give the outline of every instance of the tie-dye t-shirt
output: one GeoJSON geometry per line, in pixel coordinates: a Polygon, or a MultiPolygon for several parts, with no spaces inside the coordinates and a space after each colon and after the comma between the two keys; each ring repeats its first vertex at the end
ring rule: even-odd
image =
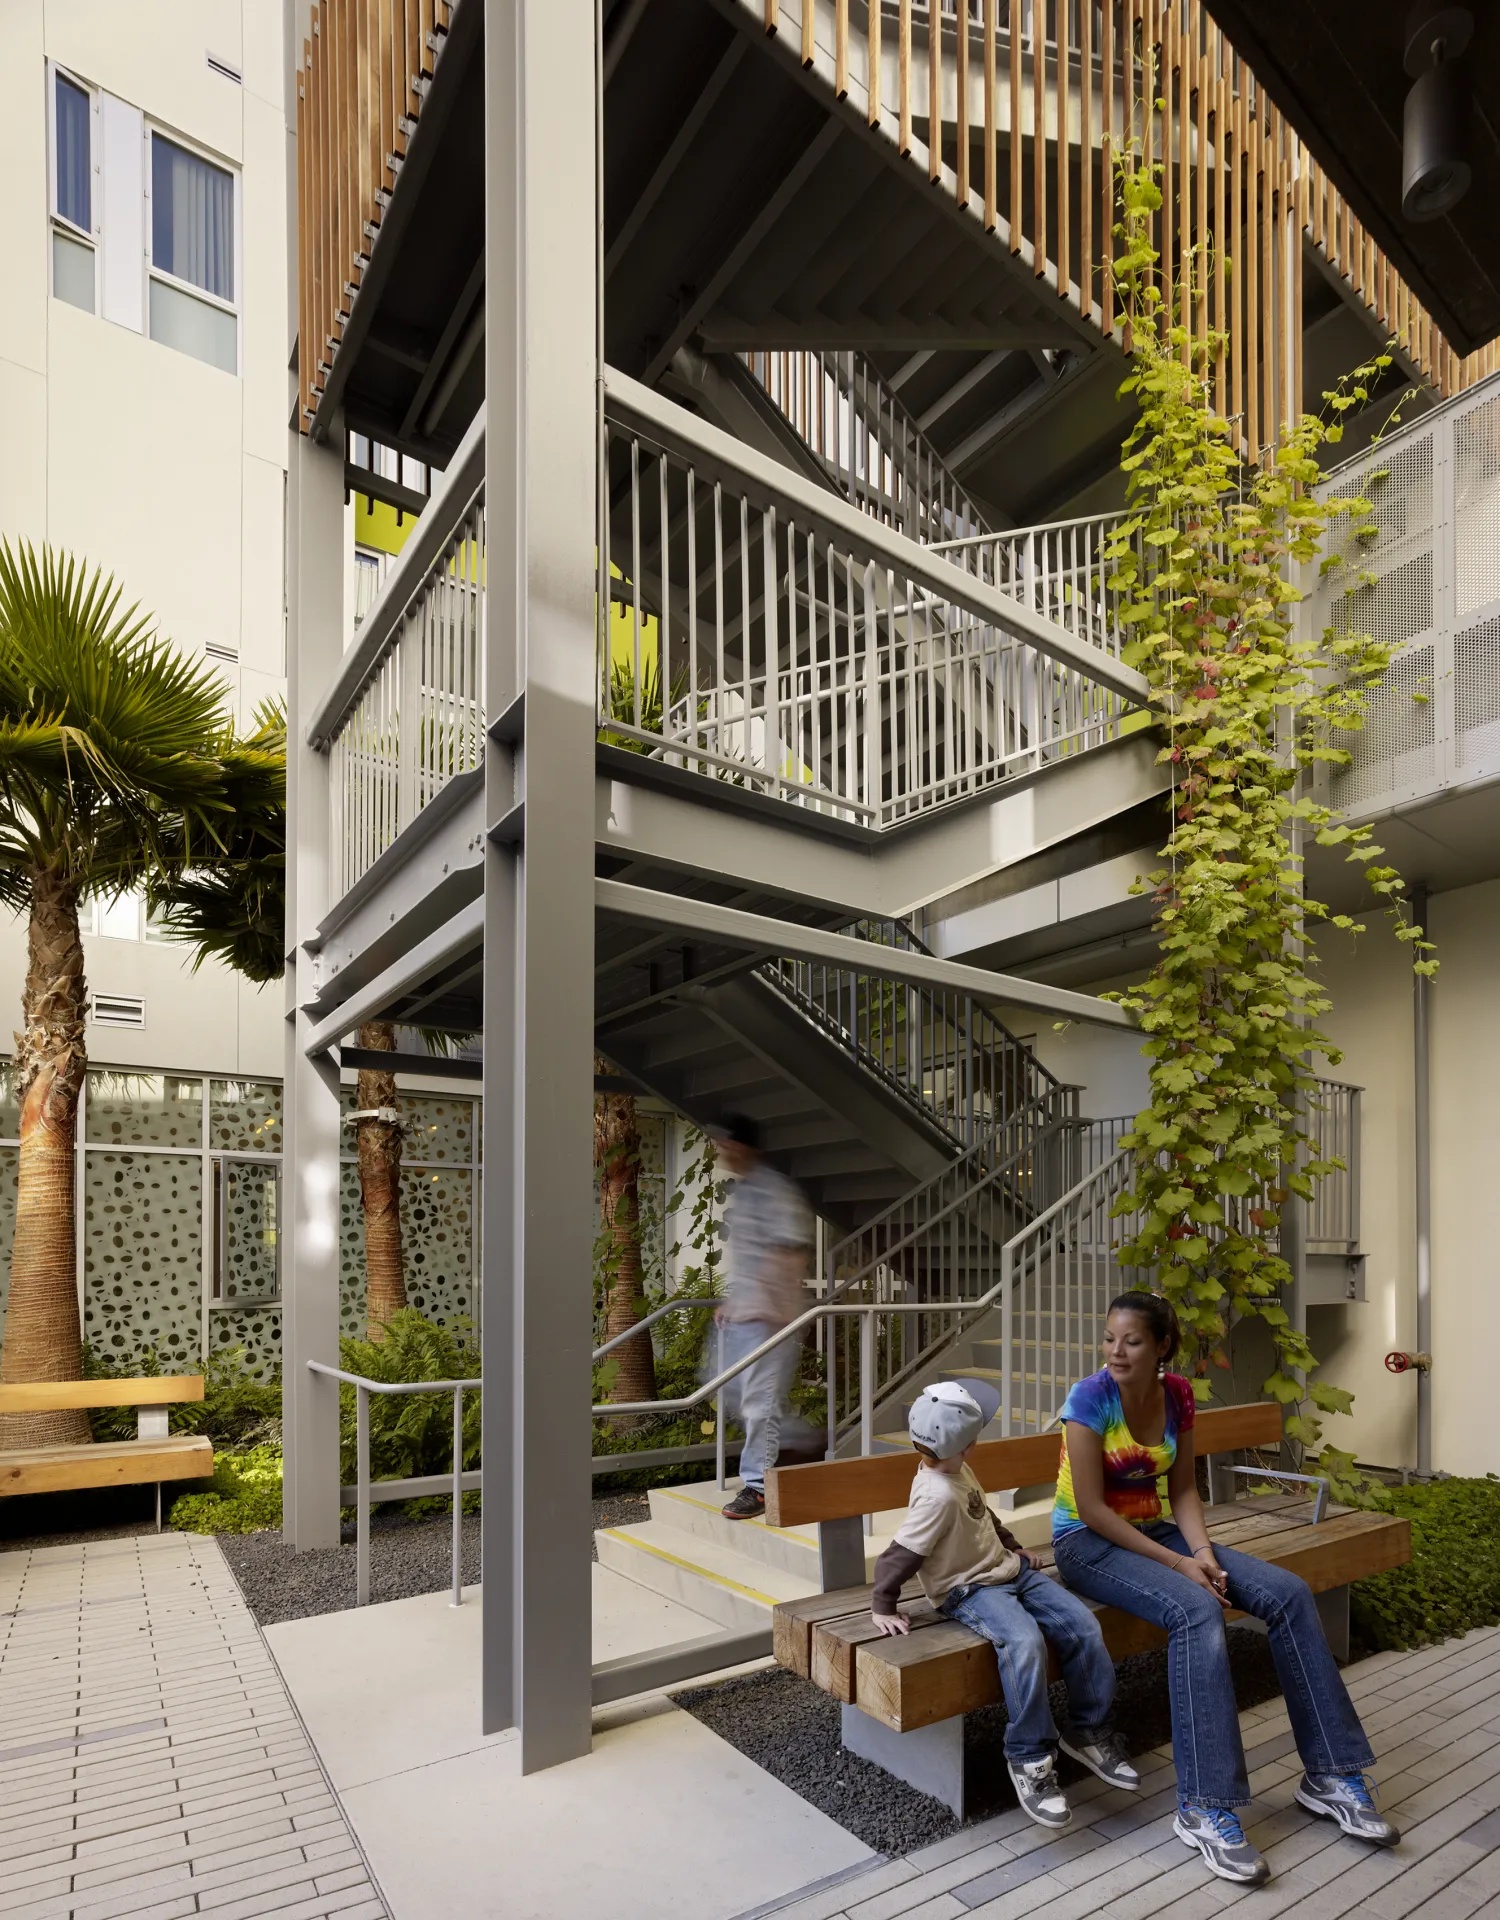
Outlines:
{"type": "MultiPolygon", "coordinates": [[[[1186,1378],[1168,1372],[1163,1379],[1166,1402],[1165,1432],[1161,1442],[1148,1446],[1138,1442],[1129,1430],[1115,1379],[1106,1368],[1074,1384],[1058,1416],[1061,1423],[1076,1422],[1100,1434],[1103,1443],[1104,1497],[1108,1506],[1122,1518],[1137,1526],[1160,1518],[1163,1510],[1157,1483],[1175,1463],[1178,1433],[1192,1429],[1196,1415],[1193,1388],[1186,1378]]],[[[1076,1506],[1065,1434],[1052,1523],[1053,1538],[1085,1526],[1076,1506]]]]}

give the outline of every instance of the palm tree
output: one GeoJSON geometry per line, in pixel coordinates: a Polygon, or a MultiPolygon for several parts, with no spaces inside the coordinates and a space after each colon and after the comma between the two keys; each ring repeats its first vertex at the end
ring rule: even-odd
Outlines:
{"type": "MultiPolygon", "coordinates": [[[[285,711],[278,702],[261,708],[254,731],[244,742],[227,742],[222,752],[234,815],[213,864],[202,869],[162,873],[147,889],[160,929],[195,949],[194,967],[207,958],[219,960],[258,984],[280,979],[285,965],[285,711]]],[[[365,1236],[367,1338],[383,1342],[390,1315],[406,1305],[400,1210],[402,1139],[399,1104],[394,1074],[363,1068],[358,1073],[356,1137],[365,1236]]],[[[368,1051],[395,1051],[395,1029],[390,1023],[374,1022],[359,1028],[357,1044],[368,1051]]]]}
{"type": "MultiPolygon", "coordinates": [[[[356,1134],[362,1210],[365,1234],[367,1338],[373,1343],[383,1342],[391,1315],[406,1305],[400,1206],[402,1133],[395,1073],[361,1067],[357,1077],[356,1105],[359,1112],[356,1134]]],[[[358,1047],[379,1052],[395,1051],[395,1028],[390,1022],[372,1022],[358,1028],[358,1047]]]]}
{"type": "MultiPolygon", "coordinates": [[[[83,1354],[76,1288],[74,1227],[75,1121],[86,1068],[86,990],[77,906],[86,894],[120,895],[160,873],[212,865],[231,804],[226,791],[224,688],[215,676],[162,643],[137,607],[121,610],[121,590],[112,580],[44,547],[42,554],[0,541],[0,901],[28,917],[28,961],[16,1047],[17,1090],[21,1103],[16,1223],[0,1382],[80,1379],[83,1354]]],[[[89,1426],[82,1412],[0,1416],[0,1445],[33,1446],[88,1440],[89,1426]]]]}
{"type": "MultiPolygon", "coordinates": [[[[640,1136],[636,1101],[632,1095],[605,1093],[595,1095],[594,1158],[599,1178],[604,1279],[604,1336],[607,1340],[634,1327],[643,1315],[643,1277],[639,1198],[640,1136]]],[[[625,1342],[613,1354],[618,1366],[606,1397],[623,1403],[656,1399],[654,1355],[649,1332],[625,1342]]],[[[608,1064],[596,1057],[596,1072],[609,1072],[608,1064]]]]}

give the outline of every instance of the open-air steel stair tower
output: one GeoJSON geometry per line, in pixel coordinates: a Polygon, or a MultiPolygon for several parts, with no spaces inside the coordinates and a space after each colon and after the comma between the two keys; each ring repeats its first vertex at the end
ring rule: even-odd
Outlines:
{"type": "MultiPolygon", "coordinates": [[[[1409,371],[1449,389],[1468,378],[1194,0],[884,0],[290,0],[288,107],[297,140],[288,577],[292,843],[287,1016],[287,1533],[301,1547],[338,1537],[337,1400],[306,1362],[337,1362],[337,1052],[362,1021],[381,1017],[484,1037],[484,1727],[519,1725],[526,1768],[570,1757],[589,1742],[590,1113],[595,1055],[698,1122],[747,1109],[843,1243],[843,1267],[874,1300],[963,1303],[1093,1164],[1072,1096],[996,1021],[996,1002],[1118,1027],[1127,1016],[1087,994],[962,963],[961,945],[921,937],[1019,868],[1056,883],[1156,834],[1163,781],[1100,564],[1117,498],[1122,336],[1106,271],[1113,159],[1143,139],[1167,168],[1162,244],[1169,261],[1214,234],[1248,269],[1211,279],[1203,314],[1230,331],[1215,394],[1249,460],[1324,373],[1399,322],[1409,371]],[[343,504],[350,485],[421,516],[357,634],[343,626],[343,504]],[[442,469],[428,497],[345,466],[350,431],[442,469]]],[[[946,1325],[915,1318],[882,1352],[887,1398],[941,1359],[946,1325]]]]}

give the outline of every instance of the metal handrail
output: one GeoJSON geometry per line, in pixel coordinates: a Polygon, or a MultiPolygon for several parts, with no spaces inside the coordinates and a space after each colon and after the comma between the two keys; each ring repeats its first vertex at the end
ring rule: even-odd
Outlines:
{"type": "Polygon", "coordinates": [[[462,1606],[462,1497],[465,1476],[462,1465],[463,1392],[482,1388],[481,1379],[382,1383],[309,1359],[308,1369],[356,1389],[356,1605],[368,1604],[370,1555],[369,1538],[371,1487],[369,1468],[369,1395],[406,1396],[427,1392],[452,1392],[454,1397],[453,1430],[453,1467],[450,1475],[425,1476],[419,1481],[400,1482],[403,1497],[421,1497],[417,1490],[439,1492],[452,1489],[452,1543],[451,1606],[462,1606]]]}

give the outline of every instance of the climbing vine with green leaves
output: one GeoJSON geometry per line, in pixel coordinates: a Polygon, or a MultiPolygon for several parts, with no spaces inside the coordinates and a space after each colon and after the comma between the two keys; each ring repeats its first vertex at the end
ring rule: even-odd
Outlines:
{"type": "MultiPolygon", "coordinates": [[[[1340,1165],[1318,1153],[1312,1056],[1341,1057],[1318,1023],[1331,1004],[1316,972],[1315,923],[1365,931],[1304,891],[1302,845],[1343,846],[1424,973],[1435,969],[1429,944],[1401,912],[1402,883],[1366,827],[1350,826],[1307,791],[1315,763],[1348,763],[1339,735],[1360,727],[1366,695],[1388,665],[1388,651],[1360,632],[1299,627],[1297,576],[1319,557],[1330,523],[1344,519],[1354,550],[1373,536],[1368,499],[1317,499],[1320,448],[1341,438],[1341,417],[1367,402],[1390,357],[1376,357],[1327,394],[1325,415],[1303,415],[1253,469],[1239,461],[1209,391],[1222,338],[1169,323],[1179,300],[1164,300],[1150,227],[1162,200],[1152,167],[1132,154],[1119,173],[1123,210],[1113,274],[1131,333],[1132,364],[1122,389],[1139,410],[1122,452],[1128,507],[1107,548],[1106,577],[1128,637],[1122,657],[1144,675],[1172,777],[1170,835],[1150,879],[1160,958],[1145,982],[1115,997],[1138,1014],[1150,1064],[1150,1102],[1123,1143],[1135,1149],[1132,1182],[1116,1213],[1139,1212],[1139,1228],[1120,1253],[1175,1303],[1185,1331],[1185,1358],[1206,1391],[1210,1365],[1228,1366],[1225,1342],[1235,1319],[1257,1315],[1270,1329],[1278,1359],[1264,1390],[1285,1405],[1311,1402],[1286,1420],[1289,1438],[1310,1450],[1321,1441],[1321,1414],[1348,1411],[1351,1395],[1310,1375],[1318,1362],[1281,1302],[1291,1272],[1278,1251],[1279,1208],[1340,1165]]],[[[1339,1481],[1348,1478],[1353,1458],[1326,1447],[1318,1459],[1339,1481]]],[[[1206,279],[1201,255],[1187,262],[1194,318],[1206,279]]]]}

